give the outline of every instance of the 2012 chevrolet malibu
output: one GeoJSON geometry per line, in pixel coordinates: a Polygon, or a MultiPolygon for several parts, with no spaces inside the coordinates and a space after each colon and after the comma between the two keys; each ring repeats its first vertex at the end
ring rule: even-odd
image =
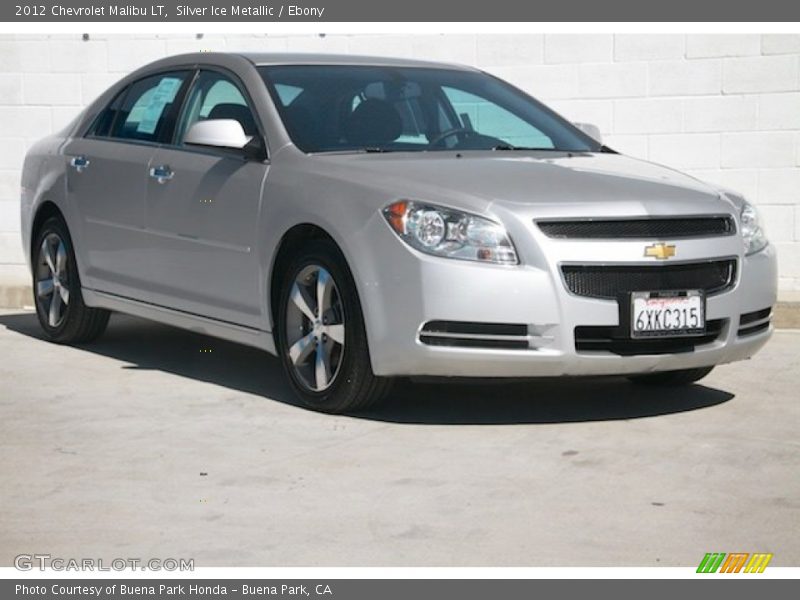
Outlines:
{"type": "Polygon", "coordinates": [[[340,56],[201,53],[165,58],[140,69],[111,87],[59,133],[38,142],[27,154],[22,177],[22,241],[30,262],[37,315],[47,338],[60,343],[85,343],[103,333],[111,311],[128,313],[261,348],[280,357],[292,386],[309,407],[332,412],[359,410],[379,399],[398,375],[497,378],[573,375],[622,375],[641,383],[676,385],[697,381],[716,365],[751,357],[771,336],[771,310],[776,298],[776,258],[752,205],[737,193],[713,187],[671,169],[621,155],[601,143],[596,127],[572,124],[519,89],[474,68],[397,59],[340,56]]]}

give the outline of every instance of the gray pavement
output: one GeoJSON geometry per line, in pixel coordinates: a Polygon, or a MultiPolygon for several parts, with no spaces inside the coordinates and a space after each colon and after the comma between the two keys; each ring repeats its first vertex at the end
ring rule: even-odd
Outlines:
{"type": "Polygon", "coordinates": [[[548,380],[502,385],[400,383],[384,407],[360,418],[314,414],[295,405],[275,359],[259,351],[115,314],[104,338],[83,348],[60,347],[42,341],[33,313],[0,311],[0,566],[10,566],[17,553],[45,553],[66,558],[194,558],[196,566],[545,566],[636,565],[695,566],[706,552],[773,552],[775,566],[800,566],[800,440],[797,433],[800,410],[800,331],[781,331],[753,361],[718,368],[700,384],[681,391],[641,389],[619,379],[548,380]]]}

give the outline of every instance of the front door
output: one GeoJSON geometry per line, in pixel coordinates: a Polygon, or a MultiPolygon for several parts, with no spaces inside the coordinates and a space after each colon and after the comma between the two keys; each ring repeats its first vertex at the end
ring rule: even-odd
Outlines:
{"type": "Polygon", "coordinates": [[[177,128],[174,144],[159,148],[152,159],[147,187],[147,228],[155,259],[151,265],[153,301],[164,306],[240,325],[263,328],[261,301],[265,287],[258,251],[258,229],[262,186],[269,167],[264,161],[246,159],[242,152],[206,147],[191,147],[183,144],[183,136],[195,122],[207,119],[238,119],[247,135],[260,135],[253,113],[239,85],[223,73],[208,70],[200,72],[188,94],[177,128]]]}

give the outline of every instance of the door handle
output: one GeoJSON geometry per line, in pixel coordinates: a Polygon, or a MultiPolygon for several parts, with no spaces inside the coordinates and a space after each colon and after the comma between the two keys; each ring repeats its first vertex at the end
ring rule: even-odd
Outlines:
{"type": "Polygon", "coordinates": [[[152,167],[149,172],[149,176],[157,180],[158,184],[163,184],[172,179],[174,175],[174,173],[168,165],[161,165],[156,167],[152,167]]]}
{"type": "Polygon", "coordinates": [[[70,165],[79,173],[83,172],[90,164],[90,162],[85,155],[74,156],[70,161],[70,165]]]}

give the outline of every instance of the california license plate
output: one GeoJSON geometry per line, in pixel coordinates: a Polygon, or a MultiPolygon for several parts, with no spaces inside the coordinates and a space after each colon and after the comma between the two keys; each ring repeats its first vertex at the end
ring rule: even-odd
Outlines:
{"type": "Polygon", "coordinates": [[[635,338],[650,337],[663,337],[693,335],[698,335],[705,332],[705,305],[703,293],[694,289],[690,291],[665,293],[661,292],[632,292],[631,297],[631,336],[635,338]]]}

